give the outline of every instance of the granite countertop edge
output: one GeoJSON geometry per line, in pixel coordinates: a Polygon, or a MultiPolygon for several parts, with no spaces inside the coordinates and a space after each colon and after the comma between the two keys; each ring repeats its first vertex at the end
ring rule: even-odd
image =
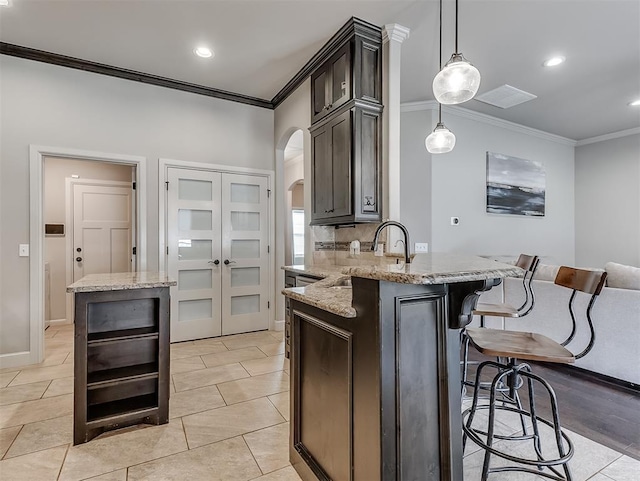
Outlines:
{"type": "MultiPolygon", "coordinates": [[[[304,287],[289,288],[282,290],[282,294],[296,300],[346,318],[355,318],[357,313],[352,306],[352,289],[336,286],[352,276],[399,283],[428,285],[474,281],[508,277],[521,277],[524,270],[512,265],[498,263],[487,268],[484,262],[480,261],[483,265],[479,268],[459,269],[453,272],[421,272],[420,264],[376,266],[369,265],[355,266],[339,266],[335,265],[313,266],[283,266],[281,269],[322,278],[322,280],[304,287]],[[392,272],[393,266],[398,266],[397,269],[415,269],[417,272],[392,272]]],[[[428,271],[428,266],[423,269],[428,271]]]]}
{"type": "Polygon", "coordinates": [[[71,293],[92,292],[126,290],[145,289],[163,287],[169,287],[177,285],[176,281],[171,279],[165,274],[161,272],[132,272],[130,273],[100,274],[94,274],[86,276],[66,288],[66,292],[71,293]]]}

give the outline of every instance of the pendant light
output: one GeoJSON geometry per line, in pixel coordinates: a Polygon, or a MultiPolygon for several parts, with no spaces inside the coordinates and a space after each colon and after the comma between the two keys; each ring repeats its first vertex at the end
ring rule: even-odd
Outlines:
{"type": "MultiPolygon", "coordinates": [[[[433,154],[450,152],[454,148],[456,140],[455,136],[442,122],[441,113],[442,115],[442,105],[439,103],[438,116],[438,122],[434,130],[425,140],[425,145],[428,151],[433,154]]],[[[442,68],[442,0],[440,0],[440,27],[439,50],[439,67],[442,68]]]]}
{"type": "Polygon", "coordinates": [[[442,104],[459,104],[467,101],[473,98],[477,92],[480,84],[481,77],[478,69],[468,62],[458,50],[458,0],[456,0],[455,7],[455,51],[447,63],[436,76],[433,81],[433,90],[436,100],[442,104]]]}

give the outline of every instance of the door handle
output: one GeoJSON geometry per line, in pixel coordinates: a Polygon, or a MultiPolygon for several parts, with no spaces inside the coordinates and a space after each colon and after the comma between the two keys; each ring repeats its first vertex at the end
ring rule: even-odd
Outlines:
{"type": "Polygon", "coordinates": [[[74,259],[78,262],[81,262],[82,261],[82,257],[76,257],[76,259],[74,259]]]}
{"type": "Polygon", "coordinates": [[[221,262],[217,259],[215,260],[207,262],[210,264],[219,265],[220,263],[221,262]]]}
{"type": "Polygon", "coordinates": [[[237,263],[235,261],[231,261],[227,259],[223,261],[225,262],[223,263],[226,265],[233,264],[237,263]]]}

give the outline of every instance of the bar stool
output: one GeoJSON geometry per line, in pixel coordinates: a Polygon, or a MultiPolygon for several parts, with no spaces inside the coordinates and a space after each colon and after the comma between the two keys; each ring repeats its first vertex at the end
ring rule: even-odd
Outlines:
{"type": "MultiPolygon", "coordinates": [[[[538,256],[532,255],[521,254],[518,259],[515,265],[521,268],[525,271],[522,279],[522,284],[525,295],[524,302],[517,308],[508,303],[478,303],[472,314],[480,316],[480,327],[485,328],[485,316],[503,317],[502,329],[504,329],[504,317],[515,318],[520,318],[525,316],[530,313],[535,304],[535,295],[531,284],[539,262],[538,256]]],[[[469,339],[466,335],[466,330],[461,330],[461,343],[463,347],[463,359],[461,363],[463,367],[462,374],[462,389],[463,397],[465,396],[466,388],[475,384],[467,379],[469,364],[478,364],[478,362],[468,360],[469,344],[469,339]]]]}
{"type": "Polygon", "coordinates": [[[468,328],[466,333],[472,345],[481,353],[507,359],[506,364],[491,360],[480,363],[476,375],[476,385],[479,381],[484,368],[494,368],[498,371],[491,382],[489,405],[479,405],[479,389],[475,390],[471,407],[463,412],[463,446],[468,438],[485,451],[481,481],[486,481],[489,473],[509,471],[527,472],[550,479],[572,481],[568,463],[574,452],[573,445],[560,426],[556,396],[553,389],[545,380],[533,373],[529,365],[518,360],[539,361],[553,363],[571,363],[585,356],[593,347],[595,340],[595,332],[590,313],[605,282],[607,274],[562,266],[553,283],[573,290],[569,302],[569,309],[573,324],[570,336],[563,343],[558,343],[547,337],[537,333],[489,329],[468,328]],[[582,352],[575,355],[565,347],[573,339],[576,332],[576,320],[574,310],[574,300],[578,291],[592,295],[585,312],[590,332],[589,342],[582,352]],[[530,419],[533,433],[529,434],[523,424],[523,434],[507,436],[495,434],[496,411],[513,412],[530,419]],[[532,440],[537,459],[516,456],[494,446],[494,439],[511,441],[532,440]],[[540,384],[548,393],[552,414],[552,420],[544,419],[536,414],[534,391],[534,381],[540,384]],[[555,443],[558,455],[548,458],[543,457],[539,423],[552,427],[555,437],[555,443]],[[517,397],[516,383],[519,378],[526,379],[529,401],[529,411],[523,409],[517,397]],[[474,416],[483,409],[490,411],[487,432],[472,427],[474,416]],[[492,455],[522,465],[489,468],[492,455]],[[498,385],[503,382],[510,386],[509,392],[500,391],[498,385]],[[564,474],[558,470],[561,465],[564,474]]]}

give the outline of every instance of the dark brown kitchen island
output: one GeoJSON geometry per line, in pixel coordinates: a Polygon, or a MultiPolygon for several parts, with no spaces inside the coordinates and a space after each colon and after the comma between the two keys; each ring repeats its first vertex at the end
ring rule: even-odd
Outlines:
{"type": "MultiPolygon", "coordinates": [[[[470,314],[480,293],[497,284],[503,277],[522,274],[519,268],[472,256],[433,253],[417,255],[412,264],[404,265],[345,267],[343,274],[350,275],[352,286],[332,285],[331,278],[303,288],[284,289],[283,293],[291,298],[292,333],[291,356],[291,415],[290,460],[303,480],[366,481],[386,480],[463,481],[459,358],[459,330],[471,320],[470,314]],[[345,295],[351,289],[352,296],[345,295]]],[[[344,279],[336,276],[336,284],[344,284],[344,279]]]]}

